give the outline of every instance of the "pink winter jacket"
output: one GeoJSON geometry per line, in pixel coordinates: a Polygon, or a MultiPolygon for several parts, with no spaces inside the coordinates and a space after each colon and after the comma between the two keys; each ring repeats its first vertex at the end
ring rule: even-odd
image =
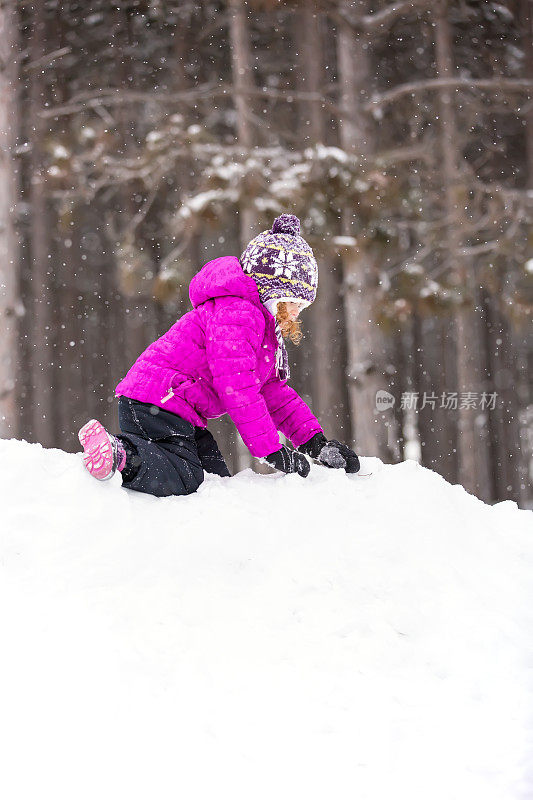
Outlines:
{"type": "Polygon", "coordinates": [[[262,457],[280,449],[279,430],[297,447],[322,430],[319,423],[305,403],[294,390],[277,377],[275,368],[277,343],[274,318],[262,303],[254,279],[244,274],[237,257],[222,257],[209,262],[196,275],[191,282],[189,292],[193,309],[182,316],[167,332],[144,351],[115,390],[116,397],[123,395],[142,402],[153,404],[176,414],[197,426],[206,427],[207,420],[228,413],[253,456],[262,457]]]}

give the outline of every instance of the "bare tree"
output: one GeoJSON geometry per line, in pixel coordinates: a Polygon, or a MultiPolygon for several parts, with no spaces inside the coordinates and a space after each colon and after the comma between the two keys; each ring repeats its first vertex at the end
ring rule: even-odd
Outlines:
{"type": "MultiPolygon", "coordinates": [[[[243,0],[229,0],[229,25],[233,84],[235,88],[235,99],[237,140],[244,150],[249,150],[253,143],[253,133],[250,115],[250,94],[253,84],[251,69],[251,63],[249,33],[246,16],[246,6],[243,0]]],[[[256,221],[253,209],[246,203],[242,203],[239,209],[240,245],[243,250],[255,231],[256,221]]],[[[238,465],[240,469],[248,468],[252,463],[251,457],[239,434],[237,438],[238,456],[238,465]]]]}
{"type": "MultiPolygon", "coordinates": [[[[251,69],[251,63],[249,34],[246,16],[246,7],[243,0],[229,0],[229,14],[232,73],[235,90],[236,126],[238,144],[242,146],[244,150],[249,150],[253,143],[253,131],[250,116],[250,97],[253,84],[251,69]]],[[[243,204],[239,210],[241,247],[245,246],[253,234],[256,222],[253,210],[249,205],[243,204]]]]}
{"type": "MultiPolygon", "coordinates": [[[[348,359],[347,381],[349,390],[352,431],[356,446],[363,455],[373,455],[388,460],[390,455],[389,439],[395,437],[395,419],[392,414],[386,415],[376,411],[376,396],[378,391],[389,389],[386,366],[387,346],[378,318],[377,290],[379,283],[378,266],[371,242],[360,230],[354,235],[357,226],[358,208],[345,208],[343,215],[343,239],[340,245],[344,277],[343,283],[348,359]]],[[[372,149],[372,134],[364,103],[369,89],[370,71],[368,55],[369,39],[366,33],[354,30],[346,23],[338,33],[337,47],[341,105],[340,138],[343,148],[351,155],[360,159],[362,178],[367,171],[372,149]]],[[[359,3],[359,12],[365,11],[366,3],[359,3]]]]}
{"type": "Polygon", "coordinates": [[[17,319],[18,265],[19,261],[18,242],[14,218],[18,194],[18,181],[15,154],[18,126],[17,68],[18,62],[18,21],[16,0],[0,3],[0,184],[2,188],[0,192],[0,437],[16,436],[18,432],[18,418],[15,394],[18,362],[17,355],[17,319]]]}
{"type": "MultiPolygon", "coordinates": [[[[30,235],[32,301],[29,307],[32,355],[31,370],[33,425],[33,435],[44,446],[52,447],[54,443],[52,355],[51,345],[53,328],[52,319],[51,257],[50,248],[50,207],[47,201],[44,147],[46,132],[46,123],[40,114],[46,103],[47,88],[43,68],[38,66],[30,71],[31,152],[30,163],[30,204],[31,208],[30,235]]],[[[46,9],[44,3],[37,3],[33,9],[30,42],[31,63],[39,65],[46,49],[46,9]]]]}
{"type": "MultiPolygon", "coordinates": [[[[474,279],[474,265],[471,258],[462,250],[462,229],[463,217],[461,205],[462,187],[462,178],[457,147],[458,135],[451,89],[445,86],[438,91],[442,164],[441,178],[443,189],[447,233],[445,243],[452,278],[466,295],[456,313],[455,321],[457,380],[461,400],[458,411],[458,454],[459,480],[468,491],[476,493],[484,499],[490,499],[490,491],[487,464],[487,452],[477,427],[478,410],[474,404],[466,402],[470,392],[478,395],[481,388],[480,379],[480,342],[477,319],[474,309],[478,288],[474,279]]],[[[448,0],[439,0],[435,18],[437,76],[443,80],[454,75],[448,0]]]]}
{"type": "MultiPolygon", "coordinates": [[[[340,299],[340,289],[336,266],[337,258],[324,247],[315,252],[319,262],[319,286],[316,300],[309,311],[312,328],[312,344],[313,366],[311,372],[313,407],[328,435],[337,438],[350,438],[349,413],[344,403],[345,391],[344,384],[345,376],[341,345],[344,313],[340,299]]],[[[295,18],[297,36],[300,41],[301,67],[299,73],[301,89],[312,98],[300,103],[301,114],[306,142],[314,145],[326,142],[326,117],[321,99],[325,81],[323,34],[322,28],[324,20],[316,0],[305,0],[300,14],[295,18]]]]}

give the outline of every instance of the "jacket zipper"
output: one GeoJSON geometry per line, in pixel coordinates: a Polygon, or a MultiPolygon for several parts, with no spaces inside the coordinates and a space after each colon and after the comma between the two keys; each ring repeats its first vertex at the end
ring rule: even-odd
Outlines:
{"type": "Polygon", "coordinates": [[[163,404],[167,402],[169,400],[174,396],[174,391],[172,387],[170,387],[168,394],[161,398],[160,402],[163,404]]]}

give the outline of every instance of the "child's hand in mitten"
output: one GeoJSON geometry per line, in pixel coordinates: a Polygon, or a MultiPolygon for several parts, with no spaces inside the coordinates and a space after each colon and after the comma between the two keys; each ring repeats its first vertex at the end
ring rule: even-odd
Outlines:
{"type": "Polygon", "coordinates": [[[310,471],[310,466],[306,458],[297,451],[289,448],[283,444],[280,449],[262,459],[275,468],[287,474],[292,473],[296,473],[306,478],[310,471]]]}
{"type": "Polygon", "coordinates": [[[355,452],[345,445],[335,440],[327,440],[323,433],[317,433],[307,442],[298,447],[299,451],[308,455],[322,464],[330,468],[343,469],[348,473],[357,473],[360,468],[359,460],[355,452]]]}

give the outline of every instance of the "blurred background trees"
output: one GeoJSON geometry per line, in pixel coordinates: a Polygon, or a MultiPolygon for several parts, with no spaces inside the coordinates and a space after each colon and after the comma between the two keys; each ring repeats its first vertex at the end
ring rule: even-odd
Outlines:
{"type": "MultiPolygon", "coordinates": [[[[533,53],[531,0],[295,1],[84,0],[5,0],[0,4],[1,258],[0,433],[70,450],[78,449],[76,430],[91,415],[117,428],[114,387],[141,351],[187,310],[189,278],[207,261],[221,255],[239,255],[249,239],[284,211],[296,213],[320,263],[318,302],[304,313],[305,342],[291,349],[293,384],[318,414],[328,434],[354,443],[359,452],[393,462],[413,457],[487,501],[509,499],[531,504],[533,304],[532,206],[533,200],[533,53]],[[389,394],[377,409],[376,392],[389,394]]],[[[234,470],[249,463],[232,425],[224,418],[212,426],[234,470]]]]}

